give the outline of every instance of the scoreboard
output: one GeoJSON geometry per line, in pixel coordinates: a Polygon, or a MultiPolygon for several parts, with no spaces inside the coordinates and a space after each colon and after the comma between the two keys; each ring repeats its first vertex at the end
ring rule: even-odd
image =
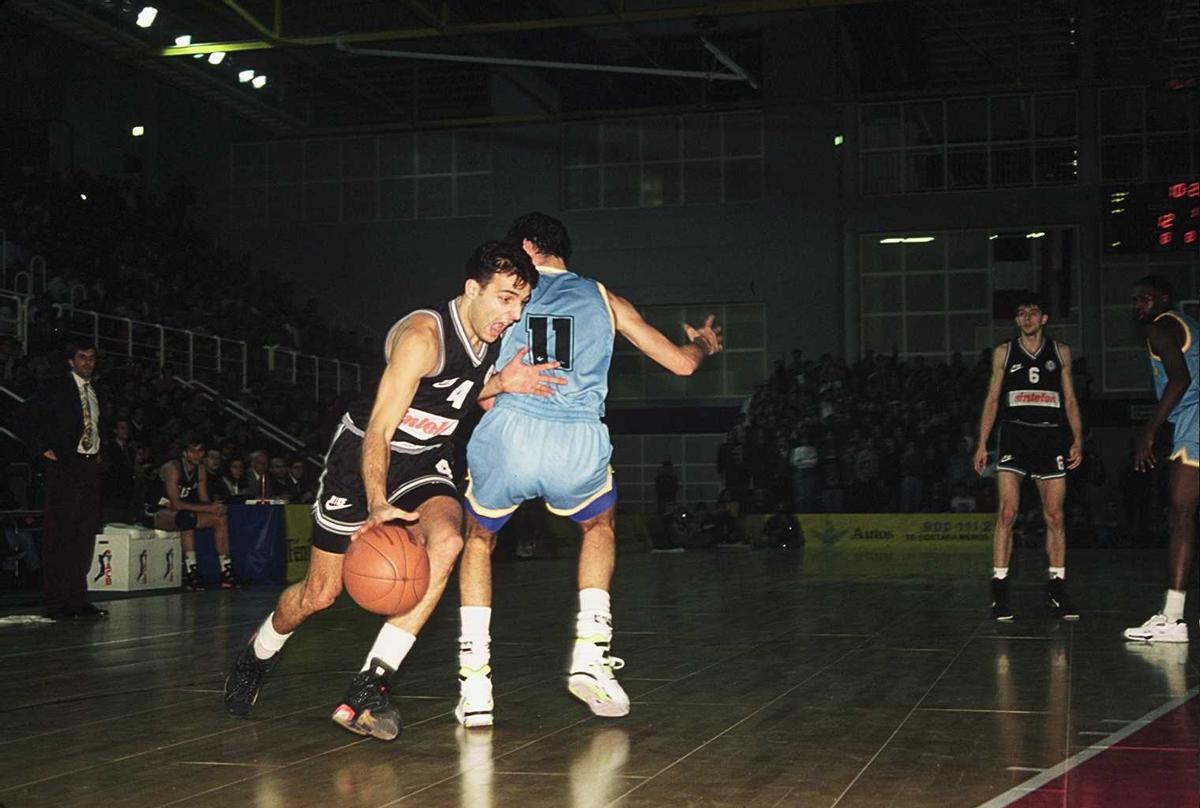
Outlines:
{"type": "Polygon", "coordinates": [[[1200,180],[1182,180],[1121,187],[1110,187],[1105,190],[1104,233],[1104,250],[1110,253],[1137,253],[1186,251],[1200,252],[1200,180]]]}

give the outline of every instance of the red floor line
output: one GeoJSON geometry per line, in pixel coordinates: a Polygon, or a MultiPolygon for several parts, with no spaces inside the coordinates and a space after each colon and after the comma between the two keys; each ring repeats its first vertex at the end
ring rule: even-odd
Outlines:
{"type": "Polygon", "coordinates": [[[1172,700],[1055,766],[983,804],[978,808],[1000,808],[1015,805],[1019,808],[1038,808],[1052,805],[1070,808],[1105,808],[1134,805],[1194,805],[1200,789],[1200,718],[1200,688],[1194,688],[1182,696],[1172,700]],[[1146,751],[1170,753],[1170,759],[1158,770],[1147,764],[1146,751]],[[1147,746],[1147,739],[1170,734],[1170,745],[1147,746]],[[1190,752],[1196,757],[1181,766],[1176,753],[1190,752]]]}

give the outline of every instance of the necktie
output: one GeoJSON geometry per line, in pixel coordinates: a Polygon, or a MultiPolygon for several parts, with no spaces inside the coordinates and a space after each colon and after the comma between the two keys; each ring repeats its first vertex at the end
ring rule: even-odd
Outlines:
{"type": "Polygon", "coordinates": [[[89,389],[89,383],[84,382],[80,389],[83,418],[83,430],[80,445],[85,452],[90,451],[93,445],[94,440],[95,426],[90,402],[89,389]]]}

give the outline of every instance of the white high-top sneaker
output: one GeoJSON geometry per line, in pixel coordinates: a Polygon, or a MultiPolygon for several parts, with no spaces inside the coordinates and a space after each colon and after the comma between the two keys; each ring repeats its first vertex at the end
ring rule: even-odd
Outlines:
{"type": "Polygon", "coordinates": [[[459,669],[460,698],[454,712],[457,720],[464,728],[491,727],[494,722],[493,714],[494,706],[490,664],[478,669],[465,667],[459,669]]]}
{"type": "Polygon", "coordinates": [[[1124,637],[1128,640],[1148,642],[1179,643],[1187,643],[1189,639],[1187,623],[1183,620],[1171,621],[1163,614],[1159,613],[1154,615],[1139,627],[1129,628],[1124,631],[1124,637]]]}
{"type": "Polygon", "coordinates": [[[623,668],[625,664],[623,660],[609,655],[609,641],[598,642],[582,638],[576,640],[568,682],[570,692],[589,706],[594,715],[605,717],[619,717],[627,715],[630,710],[630,699],[613,675],[613,671],[623,668]]]}

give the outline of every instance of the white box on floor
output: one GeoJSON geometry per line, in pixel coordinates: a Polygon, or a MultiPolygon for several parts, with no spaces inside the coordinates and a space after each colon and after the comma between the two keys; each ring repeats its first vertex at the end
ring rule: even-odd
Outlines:
{"type": "Polygon", "coordinates": [[[87,576],[88,589],[94,591],[134,591],[178,587],[180,583],[179,569],[180,563],[179,534],[127,526],[122,526],[116,530],[98,535],[95,542],[92,565],[87,576]]]}

